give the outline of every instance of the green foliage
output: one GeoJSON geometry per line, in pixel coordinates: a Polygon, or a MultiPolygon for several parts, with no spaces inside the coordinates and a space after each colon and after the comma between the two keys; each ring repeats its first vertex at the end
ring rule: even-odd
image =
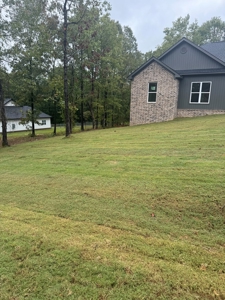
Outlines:
{"type": "MultiPolygon", "coordinates": [[[[70,62],[69,69],[69,93],[70,103],[75,105],[78,109],[78,119],[81,112],[81,105],[83,105],[83,115],[87,121],[91,118],[93,122],[93,127],[97,128],[101,123],[103,127],[109,127],[118,124],[127,122],[129,118],[130,87],[127,81],[127,77],[143,60],[141,53],[137,49],[137,43],[130,28],[126,27],[122,28],[120,24],[110,19],[108,15],[106,6],[104,14],[102,9],[93,8],[87,11],[81,23],[76,27],[69,27],[68,33],[70,62]]],[[[71,22],[75,20],[71,17],[71,22]]]]}
{"type": "Polygon", "coordinates": [[[225,200],[224,196],[225,182],[224,136],[225,116],[221,115],[186,119],[179,119],[169,122],[132,127],[93,131],[77,134],[69,139],[59,137],[13,146],[8,149],[1,148],[0,163],[1,174],[0,205],[0,276],[1,290],[0,299],[91,299],[225,299],[224,281],[225,263],[224,240],[225,200]]]}
{"type": "Polygon", "coordinates": [[[157,57],[167,50],[182,38],[185,37],[192,41],[197,45],[201,45],[208,42],[216,42],[223,41],[225,36],[225,21],[222,21],[220,17],[214,17],[210,20],[205,22],[200,26],[196,20],[192,23],[190,23],[190,14],[184,17],[180,17],[175,21],[173,23],[172,27],[168,27],[164,29],[163,34],[164,32],[164,36],[163,43],[154,51],[150,51],[145,54],[145,61],[153,56],[157,57]]]}
{"type": "Polygon", "coordinates": [[[36,97],[40,92],[40,87],[47,70],[45,63],[46,63],[44,56],[47,48],[46,40],[45,19],[46,18],[45,11],[45,4],[43,0],[38,2],[34,1],[23,0],[10,7],[10,17],[9,32],[13,41],[13,44],[8,54],[11,59],[11,63],[12,73],[11,78],[13,85],[15,98],[23,103],[30,103],[31,93],[36,97]]]}
{"type": "Polygon", "coordinates": [[[25,114],[22,118],[20,122],[19,123],[19,124],[25,125],[27,130],[31,130],[32,127],[31,127],[30,123],[33,119],[34,121],[34,123],[38,125],[42,125],[41,124],[38,120],[40,112],[41,111],[35,110],[34,109],[33,114],[31,110],[27,110],[25,114]]]}
{"type": "Polygon", "coordinates": [[[225,21],[222,21],[220,17],[214,17],[210,20],[205,22],[199,27],[198,31],[201,38],[201,44],[209,42],[216,42],[223,41],[225,38],[225,21]]]}

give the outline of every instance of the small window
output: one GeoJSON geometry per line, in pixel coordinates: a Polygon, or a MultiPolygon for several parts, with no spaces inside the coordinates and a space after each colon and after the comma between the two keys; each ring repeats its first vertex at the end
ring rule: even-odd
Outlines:
{"type": "Polygon", "coordinates": [[[46,125],[46,120],[42,120],[41,126],[42,125],[46,125]]]}
{"type": "Polygon", "coordinates": [[[211,82],[192,82],[191,87],[190,99],[190,103],[203,104],[209,104],[210,100],[211,88],[211,82]]]}
{"type": "Polygon", "coordinates": [[[149,82],[148,97],[148,102],[151,103],[155,103],[156,101],[157,88],[157,84],[156,82],[152,83],[154,82],[150,83],[149,82]]]}
{"type": "Polygon", "coordinates": [[[12,124],[12,129],[13,131],[16,127],[16,125],[14,124],[12,124]]]}

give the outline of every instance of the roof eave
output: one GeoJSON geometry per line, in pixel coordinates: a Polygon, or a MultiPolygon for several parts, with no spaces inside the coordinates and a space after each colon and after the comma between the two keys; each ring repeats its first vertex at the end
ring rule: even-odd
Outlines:
{"type": "Polygon", "coordinates": [[[152,58],[151,58],[137,69],[132,73],[128,76],[129,81],[130,80],[134,80],[132,79],[137,75],[149,65],[153,62],[155,62],[162,66],[164,68],[168,71],[173,74],[176,79],[180,79],[181,77],[178,73],[166,65],[158,59],[157,58],[153,56],[152,58]]]}

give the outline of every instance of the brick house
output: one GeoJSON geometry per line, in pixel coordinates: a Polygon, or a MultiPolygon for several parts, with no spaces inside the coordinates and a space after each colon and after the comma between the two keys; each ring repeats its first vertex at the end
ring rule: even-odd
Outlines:
{"type": "Polygon", "coordinates": [[[209,43],[202,46],[198,46],[185,38],[183,38],[158,58],[153,57],[136,70],[128,77],[131,81],[131,96],[130,125],[142,124],[172,120],[177,117],[189,117],[216,114],[225,114],[225,42],[209,43]]]}

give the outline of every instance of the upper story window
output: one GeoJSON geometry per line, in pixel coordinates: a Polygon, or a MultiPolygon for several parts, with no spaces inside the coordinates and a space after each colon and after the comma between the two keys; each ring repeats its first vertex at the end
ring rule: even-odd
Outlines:
{"type": "Polygon", "coordinates": [[[210,82],[192,82],[191,87],[190,99],[190,103],[197,104],[209,104],[210,100],[211,88],[212,83],[210,82]]]}
{"type": "Polygon", "coordinates": [[[157,88],[157,83],[155,82],[151,82],[150,84],[149,82],[148,95],[148,102],[150,103],[154,103],[156,102],[157,88]]]}

